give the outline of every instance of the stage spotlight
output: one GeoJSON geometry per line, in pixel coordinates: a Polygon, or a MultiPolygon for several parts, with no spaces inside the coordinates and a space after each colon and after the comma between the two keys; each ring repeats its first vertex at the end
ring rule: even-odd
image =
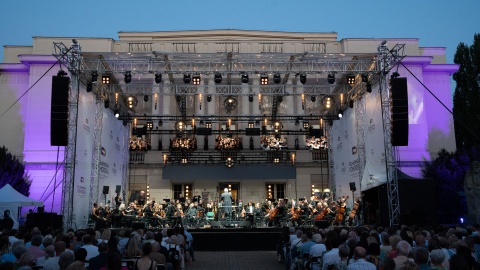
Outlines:
{"type": "Polygon", "coordinates": [[[368,83],[368,74],[363,74],[361,75],[362,79],[363,84],[364,83],[368,83]]]}
{"type": "Polygon", "coordinates": [[[91,82],[87,83],[86,90],[88,92],[92,92],[93,88],[93,84],[94,83],[91,82]]]}
{"type": "Polygon", "coordinates": [[[152,121],[148,121],[147,124],[147,128],[151,130],[153,129],[153,122],[152,121]]]}
{"type": "Polygon", "coordinates": [[[110,103],[109,100],[110,99],[105,99],[104,102],[104,106],[105,108],[109,108],[110,103]]]}
{"type": "Polygon", "coordinates": [[[131,71],[126,71],[124,74],[124,80],[126,84],[127,82],[127,84],[131,82],[132,78],[131,71]]]}
{"type": "Polygon", "coordinates": [[[233,161],[232,157],[227,157],[226,162],[225,164],[227,168],[229,168],[233,167],[234,163],[234,159],[233,161]]]}
{"type": "Polygon", "coordinates": [[[184,74],[183,78],[183,82],[186,84],[189,84],[191,81],[191,76],[188,74],[184,74]]]}
{"type": "Polygon", "coordinates": [[[134,96],[129,96],[125,98],[124,103],[129,109],[132,109],[136,107],[138,103],[138,101],[136,97],[134,96]]]}
{"type": "Polygon", "coordinates": [[[369,83],[367,83],[366,86],[366,92],[371,93],[372,91],[372,85],[369,83]]]}
{"type": "Polygon", "coordinates": [[[275,84],[279,84],[281,81],[281,75],[279,73],[275,73],[273,77],[273,81],[275,84]]]}
{"type": "Polygon", "coordinates": [[[162,82],[162,74],[160,73],[156,73],[155,76],[155,83],[159,84],[160,83],[162,82]]]}
{"type": "Polygon", "coordinates": [[[181,96],[180,95],[176,95],[175,98],[176,98],[176,102],[181,102],[181,96]]]}
{"type": "Polygon", "coordinates": [[[214,76],[214,82],[217,83],[217,84],[222,82],[222,74],[220,73],[215,73],[214,76]]]}
{"type": "Polygon", "coordinates": [[[212,98],[212,96],[211,95],[207,95],[207,102],[211,102],[212,98]]]}
{"type": "Polygon", "coordinates": [[[338,113],[338,117],[341,118],[343,117],[343,110],[339,109],[338,113]]]}
{"type": "Polygon", "coordinates": [[[316,97],[317,96],[313,95],[311,97],[311,102],[315,102],[316,101],[316,97]]]}
{"type": "Polygon", "coordinates": [[[332,97],[328,96],[324,96],[324,98],[322,100],[322,104],[324,105],[326,109],[330,109],[332,106],[334,102],[334,99],[332,97]]]}
{"type": "Polygon", "coordinates": [[[350,85],[354,85],[355,83],[355,75],[349,74],[347,76],[347,83],[350,85]]]}
{"type": "Polygon", "coordinates": [[[283,100],[283,96],[278,96],[277,99],[277,100],[280,104],[283,100]]]}
{"type": "Polygon", "coordinates": [[[330,84],[334,84],[335,82],[335,75],[333,73],[329,73],[331,74],[328,74],[327,79],[328,83],[330,84]]]}
{"type": "Polygon", "coordinates": [[[110,84],[110,79],[109,75],[102,75],[102,84],[110,84]]]}
{"type": "Polygon", "coordinates": [[[260,80],[260,85],[268,85],[268,80],[269,80],[267,75],[261,75],[260,80]]]}
{"type": "Polygon", "coordinates": [[[295,126],[299,126],[299,119],[298,117],[295,121],[295,126]]]}
{"type": "Polygon", "coordinates": [[[303,122],[303,128],[306,129],[304,130],[309,129],[309,122],[303,122]]]}
{"type": "Polygon", "coordinates": [[[114,113],[115,118],[118,118],[119,116],[119,111],[120,110],[116,109],[115,108],[114,113]]]}
{"type": "Polygon", "coordinates": [[[91,82],[96,82],[98,78],[98,74],[97,71],[93,71],[91,74],[91,82]]]}
{"type": "Polygon", "coordinates": [[[248,98],[249,102],[253,102],[253,95],[249,95],[248,98]]]}
{"type": "Polygon", "coordinates": [[[305,84],[307,80],[307,78],[306,74],[301,74],[300,77],[300,82],[303,84],[305,84]]]}
{"type": "Polygon", "coordinates": [[[241,82],[243,83],[247,83],[249,82],[249,78],[248,74],[242,74],[241,78],[241,82]]]}
{"type": "Polygon", "coordinates": [[[193,85],[199,85],[201,80],[201,79],[200,75],[193,75],[192,79],[193,81],[193,85]]]}
{"type": "Polygon", "coordinates": [[[350,108],[354,108],[354,101],[355,100],[351,99],[349,101],[349,106],[350,108]]]}
{"type": "Polygon", "coordinates": [[[158,125],[160,128],[163,124],[163,121],[161,120],[159,120],[158,125]]]}
{"type": "Polygon", "coordinates": [[[144,97],[144,102],[148,102],[149,101],[149,97],[150,96],[146,95],[144,97]]]}

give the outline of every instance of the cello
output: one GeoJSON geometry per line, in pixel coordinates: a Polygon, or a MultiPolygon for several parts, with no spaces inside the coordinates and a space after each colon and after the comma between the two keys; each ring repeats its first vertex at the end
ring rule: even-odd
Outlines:
{"type": "Polygon", "coordinates": [[[358,209],[359,209],[359,203],[355,202],[353,207],[352,208],[352,209],[349,214],[348,221],[349,222],[351,222],[354,218],[358,209]]]}

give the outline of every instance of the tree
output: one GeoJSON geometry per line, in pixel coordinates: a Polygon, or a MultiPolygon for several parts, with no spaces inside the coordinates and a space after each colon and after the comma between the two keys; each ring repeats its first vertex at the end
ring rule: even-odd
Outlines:
{"type": "Polygon", "coordinates": [[[480,34],[475,34],[473,45],[469,46],[463,43],[458,44],[454,58],[454,62],[460,65],[459,70],[452,76],[456,82],[456,86],[453,98],[453,112],[455,117],[454,124],[457,149],[467,148],[480,145],[480,119],[480,42],[480,34]]]}
{"type": "Polygon", "coordinates": [[[459,217],[466,213],[465,197],[461,195],[464,190],[464,179],[466,173],[469,169],[472,160],[480,160],[480,147],[473,147],[467,150],[462,149],[458,149],[455,153],[446,151],[444,148],[440,150],[436,158],[431,161],[424,161],[422,167],[422,173],[424,178],[429,178],[434,180],[436,197],[437,219],[440,223],[453,223],[457,222],[459,217]]]}
{"type": "Polygon", "coordinates": [[[10,184],[13,188],[25,196],[29,196],[30,192],[29,191],[31,183],[28,179],[28,176],[25,172],[25,167],[16,157],[11,154],[5,146],[0,148],[0,188],[3,188],[6,184],[10,184]]]}

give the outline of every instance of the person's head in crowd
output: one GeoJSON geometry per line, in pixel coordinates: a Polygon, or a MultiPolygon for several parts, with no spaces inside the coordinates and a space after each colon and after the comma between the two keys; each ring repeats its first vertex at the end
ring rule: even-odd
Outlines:
{"type": "Polygon", "coordinates": [[[345,244],[343,244],[338,247],[338,250],[339,248],[338,254],[341,259],[348,258],[348,257],[350,253],[350,248],[345,244]]]}
{"type": "Polygon", "coordinates": [[[440,249],[435,249],[430,252],[430,259],[433,266],[441,266],[445,259],[445,253],[440,249]]]}
{"type": "Polygon", "coordinates": [[[21,266],[33,266],[34,264],[34,260],[33,255],[27,252],[26,252],[22,254],[18,260],[18,264],[21,266]]]}
{"type": "Polygon", "coordinates": [[[169,244],[176,245],[178,244],[178,240],[177,236],[173,235],[171,236],[170,237],[168,243],[169,244]]]}
{"type": "Polygon", "coordinates": [[[391,245],[392,249],[396,250],[397,248],[397,244],[402,240],[400,236],[396,235],[392,235],[391,237],[390,235],[389,241],[391,245]]]}
{"type": "Polygon", "coordinates": [[[379,270],[394,270],[396,266],[395,262],[392,258],[388,257],[384,257],[386,258],[381,259],[379,265],[379,270]]]}
{"type": "Polygon", "coordinates": [[[18,245],[14,248],[13,249],[13,253],[17,260],[19,260],[22,255],[27,252],[25,245],[18,245]]]}
{"type": "Polygon", "coordinates": [[[149,256],[152,250],[152,244],[149,242],[145,242],[142,246],[142,256],[149,256]]]}
{"type": "Polygon", "coordinates": [[[58,262],[59,265],[61,270],[66,270],[68,266],[74,262],[75,258],[74,259],[74,254],[71,252],[64,252],[60,254],[58,262]]]}
{"type": "Polygon", "coordinates": [[[91,235],[87,234],[82,237],[82,241],[84,245],[88,245],[92,244],[93,239],[91,235]]]}
{"type": "Polygon", "coordinates": [[[87,254],[87,250],[84,248],[80,248],[76,250],[74,254],[75,256],[75,261],[80,261],[84,262],[86,260],[87,254]]]}
{"type": "Polygon", "coordinates": [[[150,231],[147,231],[145,234],[145,240],[153,240],[154,238],[154,232],[150,231]]]}
{"type": "Polygon", "coordinates": [[[111,230],[107,228],[108,229],[106,229],[102,232],[101,239],[104,240],[109,240],[111,237],[111,230]]]}
{"type": "Polygon", "coordinates": [[[59,241],[54,244],[55,251],[55,255],[58,256],[63,253],[66,249],[66,245],[65,242],[61,241],[59,241]]]}
{"type": "Polygon", "coordinates": [[[428,249],[427,249],[424,247],[419,247],[415,249],[414,260],[417,265],[424,265],[428,264],[429,258],[429,254],[428,249]]]}
{"type": "Polygon", "coordinates": [[[426,239],[424,235],[420,234],[416,236],[415,241],[417,247],[425,247],[426,241],[426,239]]]}
{"type": "Polygon", "coordinates": [[[118,243],[118,239],[115,237],[111,237],[107,244],[108,246],[109,253],[116,251],[119,251],[117,247],[118,243]]]}
{"type": "Polygon", "coordinates": [[[401,270],[420,270],[419,266],[415,263],[411,261],[406,261],[402,266],[400,269],[401,270]]]}
{"type": "Polygon", "coordinates": [[[365,249],[365,248],[358,246],[360,247],[356,247],[354,251],[354,256],[355,260],[364,259],[366,258],[367,253],[365,249]]]}
{"type": "Polygon", "coordinates": [[[31,240],[31,244],[32,246],[36,246],[38,247],[42,244],[43,238],[41,235],[37,235],[33,236],[31,240]]]}
{"type": "Polygon", "coordinates": [[[45,255],[49,257],[54,257],[55,255],[55,250],[53,245],[51,245],[47,246],[45,249],[44,247],[45,255]]]}
{"type": "Polygon", "coordinates": [[[121,270],[122,268],[122,259],[119,253],[110,253],[107,257],[107,269],[110,270],[121,270]]]}
{"type": "Polygon", "coordinates": [[[407,241],[403,240],[402,240],[397,244],[397,248],[399,255],[408,256],[410,254],[411,250],[411,246],[407,241]]]}
{"type": "Polygon", "coordinates": [[[43,238],[42,244],[44,248],[44,249],[49,246],[53,245],[53,239],[51,237],[47,237],[47,236],[43,238]]]}
{"type": "Polygon", "coordinates": [[[320,244],[322,240],[322,238],[320,234],[317,233],[312,236],[312,241],[318,244],[320,244]]]}
{"type": "Polygon", "coordinates": [[[152,247],[152,252],[159,252],[160,250],[160,243],[156,241],[151,243],[152,247]]]}
{"type": "Polygon", "coordinates": [[[104,242],[100,243],[98,245],[98,252],[101,253],[108,253],[109,249],[108,244],[104,242]]]}
{"type": "Polygon", "coordinates": [[[386,231],[384,231],[381,233],[381,237],[383,246],[390,246],[390,237],[386,231]]]}

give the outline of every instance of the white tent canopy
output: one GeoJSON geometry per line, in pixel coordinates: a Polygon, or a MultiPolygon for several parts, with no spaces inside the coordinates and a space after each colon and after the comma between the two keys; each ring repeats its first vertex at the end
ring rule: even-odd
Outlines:
{"type": "Polygon", "coordinates": [[[43,206],[45,204],[41,201],[38,201],[25,196],[17,191],[10,185],[6,184],[0,191],[0,219],[2,219],[4,215],[3,214],[6,210],[10,210],[10,217],[13,219],[14,223],[13,229],[18,229],[19,225],[18,219],[19,215],[19,208],[22,207],[34,206],[39,207],[43,206]]]}
{"type": "Polygon", "coordinates": [[[7,184],[1,189],[0,190],[0,208],[15,207],[31,206],[35,206],[39,207],[43,206],[43,202],[35,200],[23,195],[14,189],[11,185],[7,184]]]}

